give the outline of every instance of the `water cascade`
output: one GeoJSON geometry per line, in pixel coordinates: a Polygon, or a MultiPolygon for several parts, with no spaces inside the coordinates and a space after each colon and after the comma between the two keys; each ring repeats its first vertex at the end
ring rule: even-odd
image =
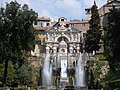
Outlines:
{"type": "Polygon", "coordinates": [[[82,57],[82,54],[80,53],[79,59],[78,59],[76,67],[75,78],[75,85],[81,87],[87,86],[85,84],[85,77],[84,64],[82,57]]]}
{"type": "Polygon", "coordinates": [[[47,54],[44,61],[44,65],[42,73],[42,85],[45,86],[51,86],[52,84],[52,79],[51,81],[52,77],[52,67],[50,63],[50,54],[47,54]]]}
{"type": "Polygon", "coordinates": [[[60,54],[58,52],[57,57],[57,67],[60,68],[60,62],[61,64],[60,59],[60,54]]]}

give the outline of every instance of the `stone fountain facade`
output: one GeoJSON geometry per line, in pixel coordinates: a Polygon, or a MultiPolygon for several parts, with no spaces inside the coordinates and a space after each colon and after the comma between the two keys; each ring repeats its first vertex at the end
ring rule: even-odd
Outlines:
{"type": "Polygon", "coordinates": [[[76,59],[77,61],[79,57],[79,53],[82,52],[82,45],[83,41],[82,38],[81,33],[78,29],[71,27],[67,23],[65,18],[60,18],[58,23],[56,24],[51,28],[47,30],[46,31],[45,38],[46,36],[45,40],[46,48],[46,54],[49,53],[50,53],[51,57],[50,59],[51,61],[54,73],[53,74],[53,78],[56,78],[57,76],[57,80],[55,81],[60,81],[59,86],[67,85],[71,84],[69,85],[74,85],[74,76],[76,64],[76,59]]]}
{"type": "Polygon", "coordinates": [[[53,62],[55,66],[60,67],[60,66],[56,64],[57,60],[57,56],[59,52],[60,57],[61,61],[63,57],[64,58],[67,59],[68,67],[73,67],[73,62],[77,59],[79,58],[75,56],[77,56],[80,52],[80,48],[82,47],[82,41],[81,32],[75,28],[72,27],[71,29],[68,25],[67,27],[66,20],[65,18],[60,18],[59,21],[59,23],[58,23],[51,28],[47,30],[46,31],[46,36],[45,40],[46,48],[46,53],[50,53],[52,56],[53,62]]]}
{"type": "MultiPolygon", "coordinates": [[[[84,40],[83,33],[79,30],[67,22],[67,19],[63,17],[62,17],[60,18],[59,18],[58,22],[52,26],[45,30],[44,35],[44,42],[41,42],[41,45],[37,44],[35,47],[35,50],[32,52],[30,53],[34,56],[37,56],[37,58],[36,58],[39,62],[37,64],[39,63],[40,71],[40,79],[39,86],[42,86],[43,76],[43,68],[47,66],[43,65],[45,64],[45,60],[44,60],[47,55],[50,54],[50,65],[52,65],[52,77],[51,81],[52,83],[51,85],[56,87],[63,86],[61,87],[68,86],[75,86],[76,80],[75,82],[76,72],[77,62],[79,58],[81,52],[83,52],[83,48],[84,40]],[[43,45],[45,47],[40,47],[43,45]],[[41,51],[42,49],[42,53],[41,51]]],[[[85,59],[83,56],[83,66],[86,67],[86,63],[88,59],[85,59]]]]}

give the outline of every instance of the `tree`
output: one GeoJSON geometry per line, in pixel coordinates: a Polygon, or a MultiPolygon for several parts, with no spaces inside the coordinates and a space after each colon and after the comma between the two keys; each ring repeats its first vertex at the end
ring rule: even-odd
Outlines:
{"type": "Polygon", "coordinates": [[[31,64],[26,60],[24,60],[24,62],[20,68],[18,64],[18,67],[14,70],[16,70],[15,73],[15,83],[22,85],[29,85],[27,84],[32,83],[33,79],[32,81],[33,71],[33,69],[31,64]]]}
{"type": "Polygon", "coordinates": [[[3,79],[4,69],[4,64],[3,63],[1,64],[0,62],[0,85],[1,87],[3,83],[3,79]]]}
{"type": "Polygon", "coordinates": [[[108,20],[107,27],[105,29],[105,41],[104,39],[105,45],[105,54],[108,60],[110,66],[110,70],[114,71],[119,70],[120,70],[120,57],[119,53],[120,49],[120,42],[119,44],[120,40],[120,29],[119,31],[120,27],[120,9],[117,9],[113,8],[113,10],[112,8],[108,14],[108,20]]]}
{"type": "Polygon", "coordinates": [[[100,19],[98,11],[97,6],[95,2],[94,0],[94,4],[91,9],[91,15],[92,13],[91,18],[89,22],[90,26],[89,25],[89,30],[87,31],[85,43],[85,49],[87,52],[91,52],[99,50],[100,46],[101,33],[100,28],[100,19]]]}
{"type": "Polygon", "coordinates": [[[106,76],[103,80],[104,83],[109,90],[111,89],[111,90],[120,88],[119,84],[120,86],[120,53],[119,55],[120,47],[120,42],[119,44],[120,40],[120,9],[115,9],[114,6],[107,15],[107,27],[105,27],[104,43],[105,45],[105,54],[109,63],[110,69],[109,73],[106,76]]]}
{"type": "Polygon", "coordinates": [[[8,61],[12,61],[15,65],[16,62],[20,62],[21,65],[22,61],[26,59],[27,52],[31,50],[33,47],[35,43],[35,31],[33,27],[33,21],[35,21],[37,17],[37,13],[31,9],[29,9],[29,8],[26,4],[21,7],[16,1],[14,3],[13,1],[11,2],[6,4],[6,8],[1,8],[0,11],[0,48],[1,52],[0,53],[0,62],[5,62],[4,77],[3,82],[4,80],[4,86],[6,83],[7,71],[8,65],[8,61]]]}
{"type": "MultiPolygon", "coordinates": [[[[13,84],[14,80],[14,75],[15,73],[14,66],[10,60],[8,63],[8,65],[7,72],[8,70],[6,83],[9,87],[10,86],[13,84]]],[[[6,63],[1,63],[0,66],[0,87],[3,83],[3,79],[4,71],[4,64],[6,63]]]]}

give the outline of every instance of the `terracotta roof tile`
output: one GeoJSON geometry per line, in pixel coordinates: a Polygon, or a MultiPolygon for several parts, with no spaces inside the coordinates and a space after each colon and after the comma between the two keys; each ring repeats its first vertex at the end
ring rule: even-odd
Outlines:
{"type": "Polygon", "coordinates": [[[47,30],[47,27],[35,27],[35,26],[33,27],[37,30],[47,30]]]}
{"type": "Polygon", "coordinates": [[[88,23],[88,21],[86,20],[81,21],[79,20],[72,20],[71,19],[70,24],[79,23],[77,24],[84,23],[88,23]]]}
{"type": "Polygon", "coordinates": [[[38,17],[37,20],[52,20],[48,17],[38,17]]]}

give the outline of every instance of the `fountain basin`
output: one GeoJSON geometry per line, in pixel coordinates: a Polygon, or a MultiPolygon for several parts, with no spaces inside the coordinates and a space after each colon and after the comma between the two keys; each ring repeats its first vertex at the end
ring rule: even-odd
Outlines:
{"type": "Polygon", "coordinates": [[[54,86],[39,86],[38,85],[37,90],[56,90],[56,87],[54,86]]]}
{"type": "Polygon", "coordinates": [[[88,90],[88,87],[84,86],[75,86],[74,90],[88,90]]]}
{"type": "Polygon", "coordinates": [[[75,87],[73,86],[65,86],[64,90],[75,90],[75,87]]]}

